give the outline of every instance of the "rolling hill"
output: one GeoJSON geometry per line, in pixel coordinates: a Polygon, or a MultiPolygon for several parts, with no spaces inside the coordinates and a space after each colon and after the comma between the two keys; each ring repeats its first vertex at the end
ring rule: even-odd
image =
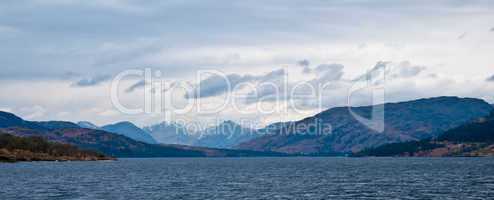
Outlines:
{"type": "Polygon", "coordinates": [[[419,141],[400,143],[387,144],[376,148],[367,149],[354,155],[357,156],[494,156],[494,112],[489,115],[490,116],[480,118],[476,120],[446,131],[438,137],[419,141]]]}
{"type": "Polygon", "coordinates": [[[381,146],[385,144],[409,141],[416,141],[437,136],[445,131],[463,124],[477,118],[488,115],[494,108],[483,100],[470,98],[446,97],[438,97],[397,103],[387,103],[379,106],[384,106],[384,132],[373,131],[355,119],[350,110],[364,117],[370,117],[372,110],[372,106],[352,107],[339,107],[330,109],[308,118],[294,122],[277,124],[274,129],[268,130],[266,135],[260,137],[238,145],[236,148],[260,151],[271,151],[289,153],[314,155],[321,154],[345,154],[360,151],[364,149],[381,146]],[[315,129],[310,129],[311,124],[319,124],[330,125],[331,129],[329,133],[321,134],[315,129]],[[292,128],[294,127],[309,127],[309,128],[292,128]]]}
{"type": "Polygon", "coordinates": [[[34,161],[83,161],[106,160],[110,160],[114,159],[93,151],[82,150],[72,145],[54,142],[50,142],[43,138],[38,136],[30,137],[20,137],[0,132],[0,162],[34,161]]]}

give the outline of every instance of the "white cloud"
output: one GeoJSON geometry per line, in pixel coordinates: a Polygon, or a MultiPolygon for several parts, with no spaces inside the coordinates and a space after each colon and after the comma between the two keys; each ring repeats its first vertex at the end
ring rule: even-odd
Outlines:
{"type": "Polygon", "coordinates": [[[0,110],[1,111],[8,112],[12,112],[12,109],[10,108],[5,107],[1,107],[0,110]]]}
{"type": "Polygon", "coordinates": [[[98,115],[105,117],[114,117],[120,114],[119,112],[113,109],[109,110],[105,110],[101,112],[98,113],[98,115]]]}
{"type": "Polygon", "coordinates": [[[23,107],[18,110],[19,114],[25,119],[29,120],[33,120],[40,119],[45,116],[45,115],[47,111],[45,108],[39,105],[34,105],[36,106],[27,107],[23,107]]]}

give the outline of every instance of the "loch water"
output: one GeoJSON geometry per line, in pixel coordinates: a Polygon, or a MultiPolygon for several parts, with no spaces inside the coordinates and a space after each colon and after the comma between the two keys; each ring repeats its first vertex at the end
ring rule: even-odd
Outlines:
{"type": "Polygon", "coordinates": [[[116,161],[78,162],[36,162],[0,163],[0,200],[18,199],[168,199],[487,199],[494,198],[494,158],[355,158],[333,157],[282,157],[278,158],[144,158],[120,159],[116,161]]]}

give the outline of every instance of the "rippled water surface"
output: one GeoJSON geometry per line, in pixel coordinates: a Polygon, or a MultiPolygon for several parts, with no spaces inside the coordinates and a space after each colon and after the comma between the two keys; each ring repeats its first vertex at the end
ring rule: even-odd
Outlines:
{"type": "Polygon", "coordinates": [[[45,162],[0,164],[0,199],[180,199],[391,199],[494,199],[494,159],[490,158],[321,158],[304,158],[170,158],[148,159],[123,159],[107,162],[45,162]]]}

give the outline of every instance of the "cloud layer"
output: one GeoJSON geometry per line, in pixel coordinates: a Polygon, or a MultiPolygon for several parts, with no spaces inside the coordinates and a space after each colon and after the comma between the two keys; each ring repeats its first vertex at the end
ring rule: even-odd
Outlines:
{"type": "Polygon", "coordinates": [[[259,76],[251,75],[226,74],[219,72],[214,72],[210,73],[210,76],[203,80],[198,83],[193,90],[186,94],[185,98],[202,98],[216,96],[232,91],[236,89],[241,89],[243,83],[264,82],[271,82],[277,80],[285,74],[285,72],[282,68],[268,73],[264,75],[257,75],[259,76]]]}
{"type": "MultiPolygon", "coordinates": [[[[92,120],[99,123],[128,120],[143,124],[163,120],[159,116],[149,115],[130,116],[118,112],[110,101],[109,87],[111,78],[124,70],[150,68],[161,71],[165,79],[189,84],[193,89],[173,96],[181,103],[199,99],[207,106],[217,102],[232,91],[245,96],[240,101],[243,108],[250,108],[261,102],[268,107],[275,107],[276,102],[283,104],[292,100],[309,112],[302,114],[298,113],[262,115],[256,113],[244,114],[228,108],[214,115],[200,115],[196,113],[180,116],[191,121],[201,121],[210,118],[248,118],[275,121],[299,119],[315,113],[316,103],[307,96],[310,87],[330,83],[324,91],[323,106],[327,108],[344,104],[351,86],[362,83],[382,84],[385,73],[388,100],[393,101],[443,95],[461,95],[481,98],[494,103],[491,95],[494,77],[485,78],[492,73],[494,45],[492,22],[494,18],[493,1],[428,1],[414,0],[405,2],[385,0],[371,1],[310,1],[306,2],[273,0],[261,1],[171,1],[149,0],[144,4],[128,0],[90,1],[81,0],[25,1],[0,1],[0,85],[0,106],[36,120],[51,119],[92,120]],[[193,77],[201,70],[220,71],[226,75],[210,74],[197,80],[193,77]],[[285,91],[295,90],[294,95],[285,91]]],[[[144,81],[124,80],[119,94],[125,106],[140,107],[143,101],[144,81]]],[[[365,105],[367,93],[357,94],[357,102],[365,105]]]]}
{"type": "Polygon", "coordinates": [[[111,76],[109,75],[99,75],[97,76],[86,78],[81,79],[73,83],[72,86],[77,87],[86,87],[98,85],[106,81],[110,80],[111,76]]]}

